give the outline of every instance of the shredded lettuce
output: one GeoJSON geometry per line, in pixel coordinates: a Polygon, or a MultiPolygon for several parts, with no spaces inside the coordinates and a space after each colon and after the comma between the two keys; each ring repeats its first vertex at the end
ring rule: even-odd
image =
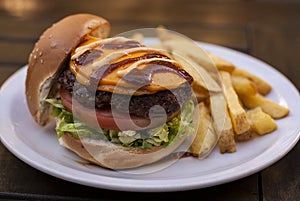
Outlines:
{"type": "Polygon", "coordinates": [[[192,100],[188,101],[183,105],[182,109],[181,114],[161,126],[155,128],[138,131],[122,131],[112,130],[106,129],[94,128],[82,122],[74,121],[72,114],[66,110],[62,104],[60,99],[47,99],[46,101],[52,105],[51,115],[59,120],[56,127],[57,137],[59,138],[67,132],[77,139],[86,138],[108,140],[113,143],[120,144],[126,147],[139,147],[145,149],[151,149],[152,146],[167,146],[174,142],[186,133],[192,134],[194,130],[192,118],[193,116],[194,104],[192,100]]]}

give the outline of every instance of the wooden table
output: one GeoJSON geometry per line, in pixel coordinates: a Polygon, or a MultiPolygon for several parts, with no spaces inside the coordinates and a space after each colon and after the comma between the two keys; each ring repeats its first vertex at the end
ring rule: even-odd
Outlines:
{"type": "MultiPolygon", "coordinates": [[[[229,47],[254,56],[270,64],[290,79],[299,90],[300,86],[300,54],[300,3],[296,0],[281,1],[277,0],[259,1],[244,0],[228,1],[220,1],[216,0],[206,1],[191,0],[185,1],[176,0],[154,1],[156,0],[100,1],[92,0],[88,1],[76,0],[53,1],[33,0],[0,0],[0,84],[18,69],[26,64],[28,56],[35,42],[44,29],[48,27],[54,22],[69,14],[84,12],[97,14],[109,19],[112,25],[112,35],[136,28],[153,27],[164,25],[170,29],[181,33],[195,40],[203,41],[229,47]]],[[[91,199],[110,200],[145,200],[168,199],[185,200],[192,197],[198,200],[245,200],[249,201],[276,200],[300,200],[300,165],[299,161],[300,149],[299,143],[282,159],[271,166],[257,173],[239,180],[216,186],[195,190],[167,193],[137,193],[113,191],[88,187],[68,182],[45,174],[24,163],[13,155],[0,142],[0,200],[87,200],[91,199]]]]}

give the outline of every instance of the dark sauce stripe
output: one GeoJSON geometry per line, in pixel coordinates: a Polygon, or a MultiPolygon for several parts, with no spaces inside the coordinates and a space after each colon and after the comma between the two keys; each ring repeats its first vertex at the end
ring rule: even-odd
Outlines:
{"type": "Polygon", "coordinates": [[[115,43],[103,44],[101,47],[101,49],[106,50],[111,50],[126,49],[140,47],[142,46],[139,42],[135,41],[126,41],[128,42],[119,43],[115,43]]]}
{"type": "Polygon", "coordinates": [[[78,65],[86,65],[93,62],[96,58],[98,58],[103,55],[103,52],[101,50],[95,49],[91,49],[93,50],[88,50],[86,51],[77,58],[75,59],[75,63],[78,65]]]}
{"type": "Polygon", "coordinates": [[[123,60],[119,62],[108,65],[108,64],[105,65],[100,67],[96,70],[90,75],[90,84],[93,85],[98,85],[99,82],[106,76],[115,70],[125,65],[127,65],[138,61],[141,60],[155,58],[162,58],[169,59],[167,56],[155,53],[150,53],[138,57],[130,58],[123,60]]]}

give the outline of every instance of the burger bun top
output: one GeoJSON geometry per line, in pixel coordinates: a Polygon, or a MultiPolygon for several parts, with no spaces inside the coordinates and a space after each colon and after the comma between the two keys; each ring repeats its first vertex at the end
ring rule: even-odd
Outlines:
{"type": "Polygon", "coordinates": [[[35,45],[29,57],[26,81],[26,97],[29,110],[35,120],[38,124],[43,126],[47,124],[50,116],[50,105],[44,101],[47,98],[54,98],[58,91],[55,79],[66,65],[69,59],[71,51],[75,49],[76,47],[83,39],[88,34],[95,37],[104,38],[108,37],[110,30],[110,23],[105,19],[96,15],[86,14],[75,14],[64,18],[51,26],[51,27],[44,31],[35,45]]]}

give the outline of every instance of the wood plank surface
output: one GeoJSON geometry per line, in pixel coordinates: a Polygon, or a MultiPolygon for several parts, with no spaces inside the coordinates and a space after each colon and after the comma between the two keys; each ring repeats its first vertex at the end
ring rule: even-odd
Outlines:
{"type": "Polygon", "coordinates": [[[272,200],[281,201],[293,201],[300,200],[300,164],[298,159],[300,151],[300,145],[298,144],[290,153],[277,163],[266,169],[262,172],[262,176],[263,194],[264,201],[274,201],[272,200]]]}
{"type": "MultiPolygon", "coordinates": [[[[6,66],[0,65],[0,87],[5,81],[6,80],[10,77],[8,76],[10,76],[19,69],[19,66],[6,66]]],[[[1,155],[1,151],[0,153],[1,155]]]]}
{"type": "MultiPolygon", "coordinates": [[[[300,24],[296,25],[268,26],[259,26],[253,27],[253,49],[252,54],[256,57],[268,63],[278,70],[290,79],[296,86],[299,90],[300,86],[299,78],[300,72],[300,60],[299,56],[300,44],[300,24]]],[[[300,16],[299,19],[300,22],[300,16]]]]}
{"type": "Polygon", "coordinates": [[[31,43],[17,42],[1,42],[0,40],[0,65],[7,64],[18,65],[22,66],[26,64],[27,64],[28,58],[31,51],[33,47],[33,44],[31,43]]]}

